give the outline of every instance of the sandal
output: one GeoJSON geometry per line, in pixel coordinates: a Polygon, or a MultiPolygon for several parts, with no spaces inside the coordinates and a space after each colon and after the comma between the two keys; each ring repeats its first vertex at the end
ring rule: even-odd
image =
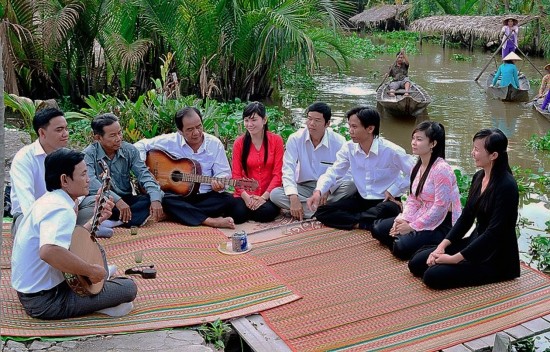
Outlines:
{"type": "Polygon", "coordinates": [[[154,263],[150,265],[142,265],[127,269],[125,272],[126,275],[131,275],[136,274],[140,275],[144,279],[152,279],[156,278],[157,271],[154,267],[154,263]]]}

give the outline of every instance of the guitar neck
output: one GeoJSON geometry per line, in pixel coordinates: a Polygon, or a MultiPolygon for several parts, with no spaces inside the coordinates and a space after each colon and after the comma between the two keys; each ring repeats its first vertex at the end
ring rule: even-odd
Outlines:
{"type": "Polygon", "coordinates": [[[181,181],[187,182],[200,183],[210,183],[213,181],[217,181],[222,183],[227,186],[228,185],[234,186],[237,184],[237,180],[224,178],[221,177],[205,176],[206,175],[189,174],[186,173],[181,175],[181,181]]]}

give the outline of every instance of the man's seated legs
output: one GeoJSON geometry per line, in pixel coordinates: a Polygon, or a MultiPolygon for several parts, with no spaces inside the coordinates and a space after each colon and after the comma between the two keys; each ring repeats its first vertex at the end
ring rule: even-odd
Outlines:
{"type": "Polygon", "coordinates": [[[137,294],[137,287],[133,280],[128,278],[121,277],[106,281],[103,289],[99,294],[90,296],[82,297],[73,292],[65,282],[62,283],[50,290],[39,293],[28,295],[19,293],[19,298],[25,310],[29,316],[36,318],[49,320],[54,319],[63,319],[85,315],[107,308],[115,307],[123,303],[132,302],[135,298],[137,294]]]}
{"type": "Polygon", "coordinates": [[[182,224],[192,226],[204,225],[214,227],[234,228],[234,222],[232,218],[226,216],[230,211],[231,207],[234,203],[232,195],[226,192],[217,192],[211,191],[211,192],[187,196],[187,197],[171,193],[166,193],[162,200],[162,204],[166,214],[174,220],[182,224]]]}

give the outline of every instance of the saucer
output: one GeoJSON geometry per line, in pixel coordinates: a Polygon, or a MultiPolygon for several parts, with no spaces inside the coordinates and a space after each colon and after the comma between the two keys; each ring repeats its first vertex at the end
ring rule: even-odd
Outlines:
{"type": "Polygon", "coordinates": [[[248,243],[248,247],[245,251],[237,252],[233,251],[232,248],[232,242],[230,241],[228,242],[224,242],[220,244],[217,248],[221,253],[229,255],[236,255],[243,254],[249,252],[252,248],[252,247],[251,243],[248,243]]]}

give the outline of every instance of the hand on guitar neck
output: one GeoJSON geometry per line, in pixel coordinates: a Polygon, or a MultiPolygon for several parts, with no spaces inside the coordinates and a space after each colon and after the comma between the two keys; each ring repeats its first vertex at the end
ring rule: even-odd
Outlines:
{"type": "MultiPolygon", "coordinates": [[[[100,205],[101,204],[101,208],[98,214],[97,225],[101,224],[104,221],[110,218],[112,214],[112,209],[114,208],[114,204],[113,197],[106,198],[102,200],[100,198],[101,188],[96,196],[95,210],[94,213],[95,213],[100,205]]],[[[91,218],[83,227],[87,230],[91,232],[92,230],[94,218],[91,218]]]]}

